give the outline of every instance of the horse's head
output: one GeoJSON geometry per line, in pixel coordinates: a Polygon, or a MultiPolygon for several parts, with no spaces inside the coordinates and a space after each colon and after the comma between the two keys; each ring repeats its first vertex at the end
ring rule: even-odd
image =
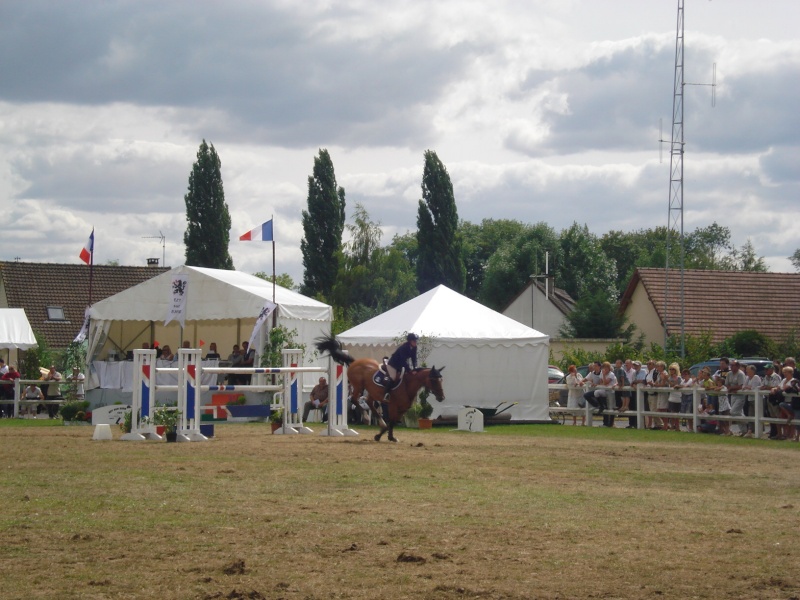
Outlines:
{"type": "Polygon", "coordinates": [[[430,369],[426,383],[426,388],[436,397],[437,401],[441,402],[445,400],[445,395],[443,391],[441,370],[442,372],[445,367],[443,367],[437,370],[435,366],[430,369]]]}

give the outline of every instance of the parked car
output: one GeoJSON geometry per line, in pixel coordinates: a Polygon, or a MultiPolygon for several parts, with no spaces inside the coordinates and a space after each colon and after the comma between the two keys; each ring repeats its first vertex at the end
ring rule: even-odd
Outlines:
{"type": "MultiPolygon", "coordinates": [[[[770,359],[762,357],[744,357],[746,358],[736,359],[743,368],[751,364],[756,366],[757,374],[761,377],[765,375],[766,366],[773,363],[770,359]]],[[[700,370],[705,367],[708,367],[712,375],[719,369],[720,362],[720,358],[712,358],[706,361],[692,365],[689,369],[694,378],[700,370]]]]}
{"type": "Polygon", "coordinates": [[[552,365],[548,365],[548,383],[557,383],[561,379],[565,377],[565,374],[557,367],[552,365]]]}

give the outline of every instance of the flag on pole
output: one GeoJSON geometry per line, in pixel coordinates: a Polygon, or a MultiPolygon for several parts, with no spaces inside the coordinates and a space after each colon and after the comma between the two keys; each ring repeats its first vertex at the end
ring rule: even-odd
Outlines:
{"type": "Polygon", "coordinates": [[[79,255],[80,259],[87,264],[91,264],[89,263],[92,262],[92,258],[94,245],[94,229],[93,229],[86,244],[81,251],[79,255]]]}
{"type": "Polygon", "coordinates": [[[239,241],[273,241],[273,221],[271,218],[270,220],[248,232],[240,236],[239,241]]]}

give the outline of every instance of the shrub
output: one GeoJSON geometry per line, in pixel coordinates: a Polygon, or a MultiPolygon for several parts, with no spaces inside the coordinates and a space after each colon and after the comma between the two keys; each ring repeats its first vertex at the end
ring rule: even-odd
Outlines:
{"type": "Polygon", "coordinates": [[[59,410],[59,413],[64,421],[85,420],[85,413],[89,406],[89,402],[84,400],[85,401],[77,401],[67,402],[62,405],[59,410]],[[82,417],[77,417],[80,412],[82,417]]]}

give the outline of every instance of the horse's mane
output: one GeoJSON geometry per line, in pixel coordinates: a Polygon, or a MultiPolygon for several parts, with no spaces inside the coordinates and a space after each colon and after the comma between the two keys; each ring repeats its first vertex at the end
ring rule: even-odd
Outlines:
{"type": "Polygon", "coordinates": [[[315,339],[315,345],[318,351],[323,352],[328,352],[336,363],[350,365],[355,359],[342,349],[341,345],[332,334],[328,334],[319,337],[315,339]]]}

